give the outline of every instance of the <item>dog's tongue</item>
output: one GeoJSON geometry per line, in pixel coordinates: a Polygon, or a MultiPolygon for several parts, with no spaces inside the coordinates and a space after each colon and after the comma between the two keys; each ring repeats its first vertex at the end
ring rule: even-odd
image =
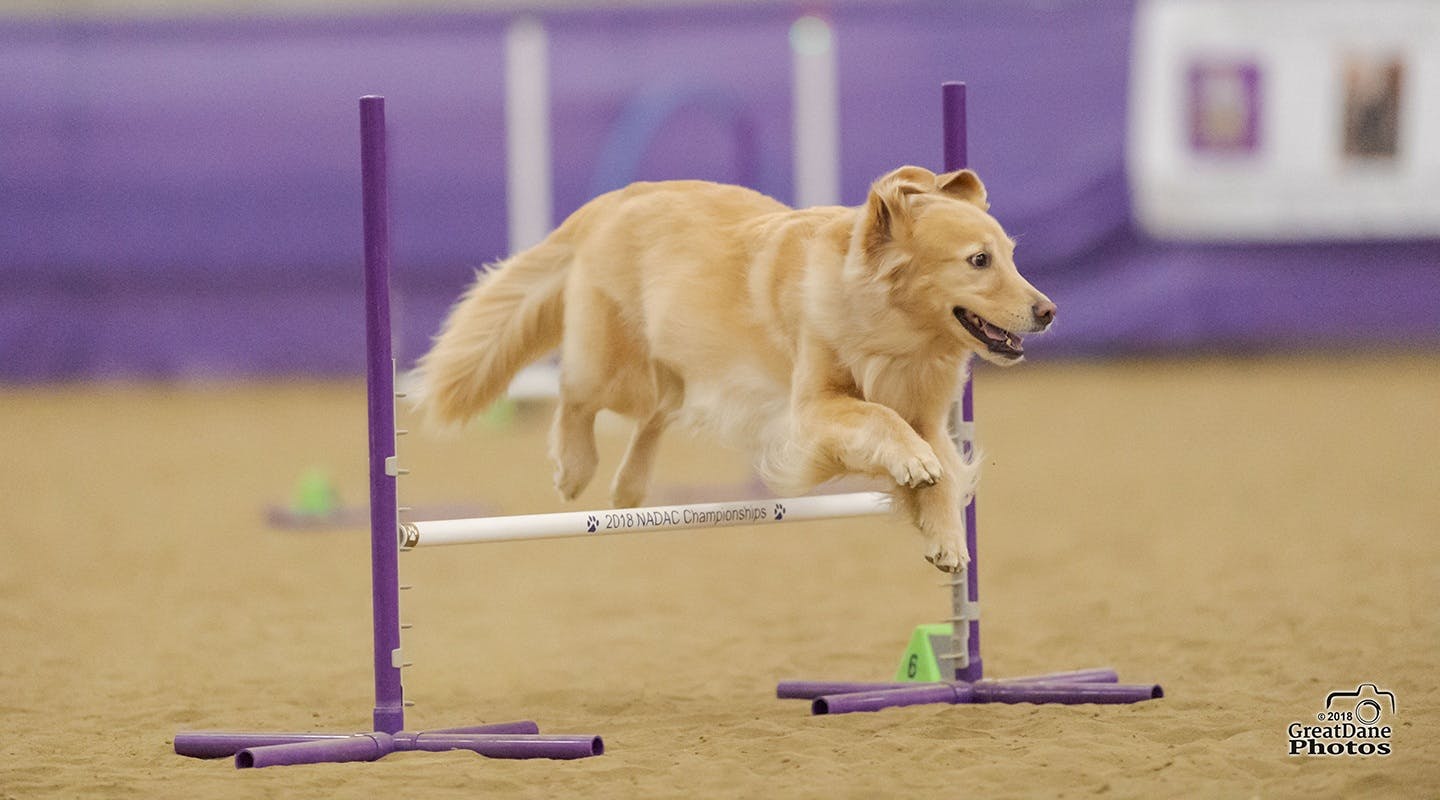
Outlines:
{"type": "Polygon", "coordinates": [[[982,326],[984,333],[994,341],[999,342],[1004,342],[1008,346],[1018,351],[1022,349],[1023,345],[1022,337],[992,324],[987,321],[982,320],[982,326]]]}
{"type": "Polygon", "coordinates": [[[984,332],[992,339],[998,341],[1009,341],[1013,337],[1010,333],[982,319],[982,324],[984,332]]]}

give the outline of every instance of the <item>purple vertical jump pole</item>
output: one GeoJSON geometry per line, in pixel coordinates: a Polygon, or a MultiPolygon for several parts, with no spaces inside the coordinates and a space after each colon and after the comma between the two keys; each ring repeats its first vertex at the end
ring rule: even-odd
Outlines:
{"type": "MultiPolygon", "coordinates": [[[[968,164],[968,149],[966,103],[966,85],[962,82],[945,82],[942,87],[943,171],[949,172],[966,168],[968,164]]],[[[976,502],[973,496],[965,508],[966,547],[971,559],[965,574],[965,598],[973,609],[978,602],[978,567],[976,502]]],[[[979,619],[970,619],[967,645],[968,660],[955,662],[955,680],[974,682],[984,677],[980,649],[979,619]]],[[[968,370],[960,402],[960,420],[968,426],[974,423],[973,376],[968,370]]],[[[968,459],[973,456],[973,443],[967,435],[962,442],[963,456],[968,459]]],[[[960,617],[961,603],[956,602],[951,604],[960,617]]]]}
{"type": "Polygon", "coordinates": [[[376,95],[360,98],[367,360],[367,381],[371,519],[372,598],[375,693],[374,732],[342,734],[311,732],[273,733],[218,731],[177,732],[173,743],[176,754],[198,758],[233,757],[237,768],[377,760],[393,752],[462,750],[493,758],[520,759],[577,759],[603,754],[604,743],[599,735],[542,735],[534,722],[526,720],[425,731],[404,731],[404,694],[401,682],[398,562],[398,521],[394,365],[390,330],[388,208],[384,99],[376,95]]]}
{"type": "Polygon", "coordinates": [[[394,366],[391,337],[389,283],[390,258],[385,115],[384,97],[367,96],[360,98],[366,321],[373,632],[375,695],[374,724],[377,731],[393,734],[404,729],[404,708],[400,666],[394,656],[400,648],[397,491],[394,464],[395,449],[394,366]]]}

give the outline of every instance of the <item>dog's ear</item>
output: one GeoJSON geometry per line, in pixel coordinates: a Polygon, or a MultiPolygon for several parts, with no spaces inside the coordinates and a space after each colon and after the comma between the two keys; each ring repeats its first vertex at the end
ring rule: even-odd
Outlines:
{"type": "Polygon", "coordinates": [[[907,237],[910,229],[911,215],[908,200],[909,196],[933,190],[935,178],[934,173],[919,167],[905,166],[886,174],[873,183],[867,198],[866,211],[868,219],[867,246],[872,249],[888,242],[907,237]]]}
{"type": "Polygon", "coordinates": [[[892,183],[913,185],[917,191],[929,191],[937,185],[937,176],[930,170],[922,167],[911,165],[906,165],[895,169],[878,179],[876,183],[892,183]]]}
{"type": "Polygon", "coordinates": [[[989,211],[988,195],[985,186],[976,173],[968,169],[964,169],[939,175],[936,180],[939,190],[943,193],[973,204],[984,210],[989,211]]]}

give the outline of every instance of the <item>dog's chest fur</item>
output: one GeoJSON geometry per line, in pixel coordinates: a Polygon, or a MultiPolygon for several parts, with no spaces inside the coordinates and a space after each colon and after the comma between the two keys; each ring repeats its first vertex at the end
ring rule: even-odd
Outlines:
{"type": "Polygon", "coordinates": [[[938,408],[946,408],[954,396],[962,376],[963,360],[957,357],[936,358],[932,357],[900,358],[889,355],[871,355],[856,360],[851,367],[861,399],[889,407],[913,425],[920,426],[933,418],[938,408]]]}

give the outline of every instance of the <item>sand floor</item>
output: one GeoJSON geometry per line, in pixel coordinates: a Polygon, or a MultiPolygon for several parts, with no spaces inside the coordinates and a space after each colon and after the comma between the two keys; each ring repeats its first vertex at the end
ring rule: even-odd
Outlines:
{"type": "MultiPolygon", "coordinates": [[[[404,555],[408,694],[413,729],[531,717],[548,732],[602,733],[608,753],[574,762],[488,760],[464,753],[396,754],[376,763],[249,770],[174,755],[170,740],[179,729],[369,730],[371,698],[367,544],[361,529],[291,532],[266,526],[265,505],[285,502],[306,468],[327,469],[346,500],[364,501],[364,390],[358,382],[19,388],[0,389],[0,440],[11,520],[0,559],[0,715],[0,798],[459,797],[1440,797],[1440,392],[1440,357],[1407,356],[1382,360],[1294,358],[1037,364],[979,375],[980,436],[987,453],[980,508],[985,670],[996,677],[1110,664],[1126,681],[1163,683],[1166,698],[1132,706],[933,706],[814,718],[802,702],[773,699],[778,678],[888,679],[913,625],[945,615],[948,595],[903,524],[871,521],[425,550],[404,555]],[[1328,694],[1368,682],[1396,695],[1389,757],[1289,757],[1287,724],[1313,722],[1328,694]]],[[[402,498],[413,504],[485,503],[509,513],[557,509],[544,456],[545,408],[535,408],[505,427],[402,440],[402,498]]],[[[745,482],[747,473],[737,455],[675,433],[663,445],[659,492],[745,482]]],[[[603,470],[614,465],[621,434],[612,425],[603,436],[603,470]]],[[[581,501],[602,504],[606,476],[581,501]]]]}

